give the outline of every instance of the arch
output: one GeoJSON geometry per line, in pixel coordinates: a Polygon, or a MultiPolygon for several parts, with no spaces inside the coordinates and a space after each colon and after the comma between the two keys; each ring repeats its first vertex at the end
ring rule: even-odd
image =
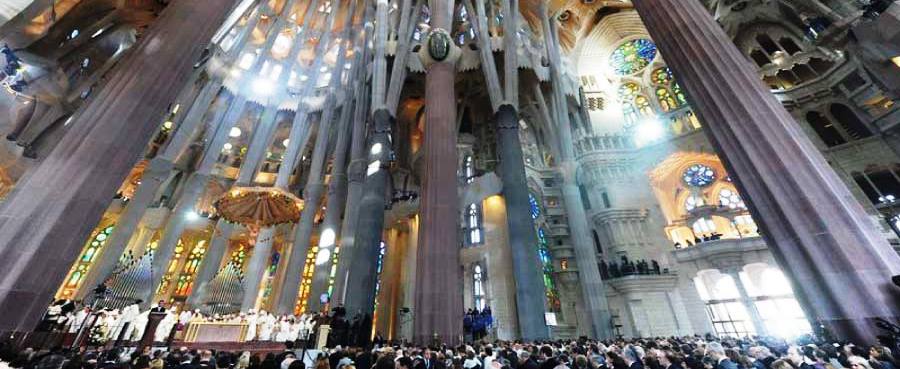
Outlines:
{"type": "Polygon", "coordinates": [[[843,127],[845,132],[853,139],[859,139],[869,137],[873,134],[859,117],[845,104],[835,103],[830,106],[829,111],[832,117],[843,127]]]}
{"type": "Polygon", "coordinates": [[[811,111],[806,114],[806,121],[824,143],[829,147],[833,147],[847,143],[847,141],[840,132],[827,117],[816,111],[811,111]]]}

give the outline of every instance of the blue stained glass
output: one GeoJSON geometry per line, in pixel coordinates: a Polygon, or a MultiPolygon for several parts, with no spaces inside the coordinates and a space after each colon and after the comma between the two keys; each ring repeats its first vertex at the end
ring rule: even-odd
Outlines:
{"type": "Polygon", "coordinates": [[[696,187],[705,187],[713,183],[716,178],[716,172],[711,168],[701,164],[695,164],[688,168],[683,175],[683,179],[686,184],[696,187]]]}
{"type": "Polygon", "coordinates": [[[610,58],[610,64],[616,73],[622,76],[634,74],[642,70],[652,62],[655,58],[657,53],[657,49],[654,43],[648,39],[635,39],[624,43],[615,49],[610,58]]]}
{"type": "Polygon", "coordinates": [[[529,195],[529,202],[531,210],[531,215],[533,219],[537,219],[541,214],[541,210],[537,200],[534,195],[530,194],[529,195]]]}

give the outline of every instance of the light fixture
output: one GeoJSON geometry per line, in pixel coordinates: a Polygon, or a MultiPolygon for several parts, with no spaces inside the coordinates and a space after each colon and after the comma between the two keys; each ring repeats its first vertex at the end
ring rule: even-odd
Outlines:
{"type": "Polygon", "coordinates": [[[234,146],[230,143],[225,143],[223,146],[223,151],[230,151],[233,147],[234,146]]]}
{"type": "Polygon", "coordinates": [[[288,147],[290,141],[288,137],[286,140],[285,138],[282,142],[283,147],[288,147]]]}
{"type": "Polygon", "coordinates": [[[242,133],[241,129],[237,127],[232,127],[229,133],[229,136],[233,138],[239,137],[242,133]]]}
{"type": "Polygon", "coordinates": [[[899,69],[900,67],[900,56],[896,56],[892,58],[891,57],[891,62],[895,64],[899,69]]]}
{"type": "Polygon", "coordinates": [[[163,127],[168,130],[173,128],[173,122],[171,121],[167,121],[163,123],[163,127]]]}
{"type": "Polygon", "coordinates": [[[377,155],[381,153],[382,149],[382,144],[380,143],[375,143],[371,148],[370,154],[373,155],[377,155]]]}

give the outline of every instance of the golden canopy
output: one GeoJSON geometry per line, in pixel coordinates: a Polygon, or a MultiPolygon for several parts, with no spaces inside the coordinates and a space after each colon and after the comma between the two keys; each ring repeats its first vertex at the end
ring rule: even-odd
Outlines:
{"type": "Polygon", "coordinates": [[[300,213],[303,207],[303,201],[292,194],[282,189],[274,187],[235,187],[226,193],[214,203],[218,214],[230,222],[240,224],[252,228],[259,228],[268,227],[280,224],[297,222],[300,217],[300,213]]]}

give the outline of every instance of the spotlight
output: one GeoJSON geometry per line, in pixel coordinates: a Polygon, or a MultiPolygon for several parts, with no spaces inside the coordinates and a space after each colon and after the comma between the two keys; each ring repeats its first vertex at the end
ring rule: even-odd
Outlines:
{"type": "Polygon", "coordinates": [[[237,127],[232,127],[229,133],[229,136],[233,138],[239,137],[242,133],[241,129],[237,127]]]}
{"type": "Polygon", "coordinates": [[[187,220],[192,221],[196,220],[200,218],[199,214],[194,211],[189,211],[186,215],[187,220]]]}

